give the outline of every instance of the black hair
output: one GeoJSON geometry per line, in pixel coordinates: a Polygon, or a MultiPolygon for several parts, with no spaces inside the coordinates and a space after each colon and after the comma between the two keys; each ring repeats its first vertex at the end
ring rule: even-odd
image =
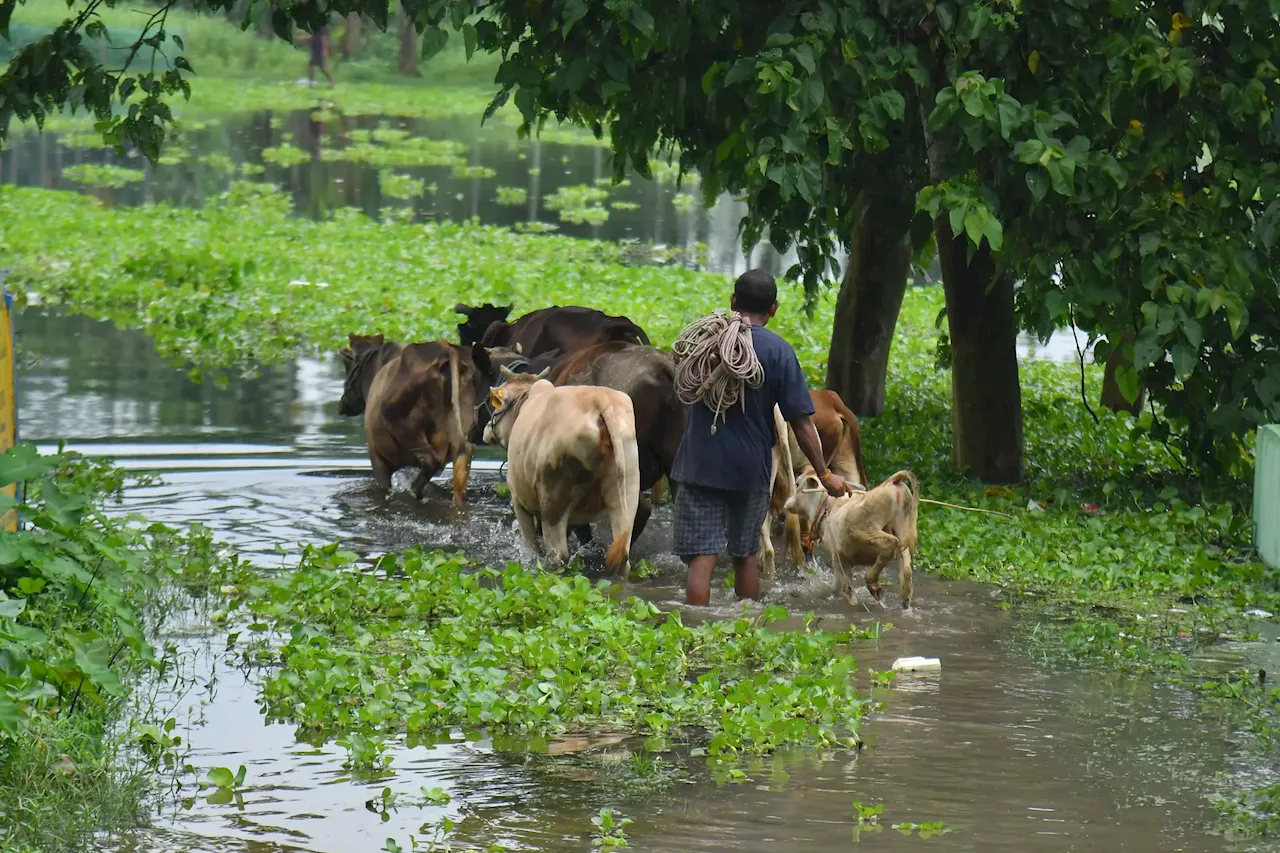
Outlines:
{"type": "Polygon", "coordinates": [[[734,303],[738,311],[756,314],[767,314],[777,301],[777,289],[774,277],[765,270],[757,268],[742,274],[737,280],[734,287],[734,303]]]}

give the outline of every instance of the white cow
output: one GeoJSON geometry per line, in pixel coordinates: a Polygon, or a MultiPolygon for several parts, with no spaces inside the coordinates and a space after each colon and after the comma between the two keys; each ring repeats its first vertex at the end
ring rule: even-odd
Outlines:
{"type": "Polygon", "coordinates": [[[507,480],[525,544],[536,552],[539,523],[551,558],[563,562],[569,558],[567,527],[607,518],[614,538],[605,561],[611,571],[625,579],[629,573],[629,548],[639,497],[639,458],[632,401],[624,392],[597,386],[555,386],[544,378],[548,371],[536,375],[518,374],[501,367],[504,384],[492,388],[490,400],[494,413],[484,432],[485,443],[499,443],[508,450],[507,480]]]}

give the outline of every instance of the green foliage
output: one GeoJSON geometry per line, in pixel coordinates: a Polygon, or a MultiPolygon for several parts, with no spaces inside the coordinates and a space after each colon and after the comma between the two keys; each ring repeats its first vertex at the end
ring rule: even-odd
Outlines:
{"type": "Polygon", "coordinates": [[[464,146],[452,140],[431,140],[423,138],[393,140],[384,145],[365,141],[358,141],[341,149],[322,149],[321,158],[326,161],[340,161],[366,164],[377,167],[451,166],[455,168],[465,168],[464,146]]]}
{"type": "Polygon", "coordinates": [[[122,167],[106,164],[81,164],[68,167],[62,170],[62,176],[67,179],[88,186],[118,189],[143,180],[145,176],[141,170],[122,167]]]}
{"type": "Polygon", "coordinates": [[[509,207],[519,207],[525,204],[529,201],[529,191],[523,187],[498,187],[498,193],[495,200],[499,204],[509,207]]]}
{"type": "Polygon", "coordinates": [[[379,172],[379,186],[383,194],[392,198],[405,200],[420,197],[425,193],[425,180],[406,175],[398,175],[388,169],[379,172]]]}
{"type": "Polygon", "coordinates": [[[246,652],[255,661],[264,653],[279,660],[280,668],[262,683],[262,703],[270,718],[294,721],[304,737],[335,737],[350,744],[355,738],[378,739],[406,731],[411,741],[445,736],[456,726],[529,741],[568,731],[617,731],[644,734],[655,748],[675,738],[698,740],[711,760],[724,761],[794,743],[844,748],[853,745],[866,701],[856,695],[851,679],[855,666],[845,647],[852,635],[815,630],[776,632],[764,626],[786,615],[780,607],[770,607],[760,616],[685,626],[677,613],[664,613],[638,598],[619,602],[609,596],[607,583],[593,585],[584,578],[531,573],[514,564],[501,571],[471,568],[457,557],[413,551],[380,559],[374,571],[352,570],[349,555],[332,548],[308,550],[296,571],[250,590],[243,603],[250,630],[262,638],[246,652]]]}
{"type": "Polygon", "coordinates": [[[601,808],[597,816],[592,818],[592,823],[596,830],[592,838],[592,849],[596,851],[610,851],[628,847],[625,828],[633,822],[625,817],[618,817],[611,808],[601,808]]]}
{"type": "Polygon", "coordinates": [[[32,444],[20,444],[0,456],[0,484],[24,482],[22,498],[0,497],[4,509],[18,508],[23,526],[16,532],[0,531],[0,814],[7,829],[5,849],[75,849],[107,826],[137,826],[145,817],[144,802],[159,773],[179,771],[182,739],[174,734],[175,720],[154,720],[154,704],[128,720],[133,690],[144,676],[160,680],[172,669],[173,649],[156,650],[147,639],[174,604],[177,589],[201,596],[239,569],[219,558],[206,530],[182,534],[158,524],[143,528],[105,515],[100,502],[118,494],[125,483],[124,473],[102,462],[59,454],[39,455],[32,444]]]}
{"type": "Polygon", "coordinates": [[[542,201],[548,209],[556,211],[561,221],[578,224],[587,223],[595,225],[601,224],[608,220],[608,210],[601,205],[608,197],[607,190],[589,185],[562,186],[555,192],[544,197],[542,201]]]}
{"type": "Polygon", "coordinates": [[[284,166],[298,165],[311,161],[311,155],[304,150],[290,143],[286,142],[279,145],[263,149],[261,153],[262,159],[269,163],[284,166]]]}

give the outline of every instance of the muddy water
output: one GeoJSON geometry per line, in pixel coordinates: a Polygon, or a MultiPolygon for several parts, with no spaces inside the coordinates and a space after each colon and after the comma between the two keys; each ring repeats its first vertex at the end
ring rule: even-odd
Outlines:
{"type": "MultiPolygon", "coordinates": [[[[445,815],[458,819],[460,841],[556,851],[586,851],[591,818],[601,806],[613,805],[635,821],[629,832],[634,849],[661,851],[810,851],[842,848],[854,839],[852,801],[885,804],[883,831],[862,831],[860,843],[874,849],[1017,851],[1226,849],[1205,831],[1213,816],[1204,795],[1223,784],[1218,774],[1249,774],[1223,722],[1202,716],[1194,699],[1179,688],[1118,676],[1063,672],[1031,659],[1022,644],[1028,626],[996,606],[990,588],[921,577],[913,613],[836,604],[827,593],[829,576],[817,569],[812,577],[786,577],[766,597],[796,612],[814,609],[828,625],[894,623],[881,639],[858,647],[862,667],[885,669],[900,654],[940,656],[940,675],[904,678],[876,695],[885,705],[865,726],[869,748],[856,755],[797,752],[771,757],[744,784],[718,782],[694,759],[687,780],[654,792],[620,787],[618,767],[627,760],[626,743],[556,757],[500,751],[484,739],[397,750],[389,778],[354,780],[342,767],[343,749],[297,743],[289,726],[263,724],[252,679],[219,663],[226,636],[197,621],[178,633],[203,681],[216,672],[216,687],[184,697],[178,708],[197,768],[247,765],[243,806],[207,804],[190,787],[160,804],[152,827],[124,840],[123,849],[146,851],[312,851],[326,853],[381,849],[389,836],[407,847],[409,835],[445,815]],[[364,806],[386,786],[408,795],[439,785],[455,798],[448,806],[401,809],[384,819],[364,806]],[[942,821],[954,832],[925,842],[888,829],[888,824],[942,821]]],[[[157,358],[141,336],[95,322],[28,312],[19,318],[21,423],[23,438],[47,443],[63,436],[81,452],[111,455],[129,467],[161,473],[166,483],[130,493],[123,508],[168,522],[201,521],[265,566],[284,565],[300,543],[339,540],[362,552],[421,544],[466,550],[487,561],[507,561],[519,553],[509,511],[493,494],[497,466],[482,466],[470,482],[470,510],[453,509],[443,489],[418,505],[401,488],[388,499],[375,493],[363,454],[360,425],[332,414],[342,384],[337,364],[302,360],[226,390],[196,385],[157,358]]],[[[632,591],[667,607],[682,607],[680,565],[667,554],[670,511],[662,507],[636,549],[660,568],[658,578],[632,584],[632,591]]],[[[711,610],[685,613],[689,620],[737,613],[729,591],[717,588],[711,610]]]]}

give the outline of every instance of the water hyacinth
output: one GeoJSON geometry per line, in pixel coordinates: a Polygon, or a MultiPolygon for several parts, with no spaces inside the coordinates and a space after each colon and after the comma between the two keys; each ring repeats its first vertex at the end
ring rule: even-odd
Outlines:
{"type": "Polygon", "coordinates": [[[260,642],[251,646],[250,658],[280,664],[262,685],[261,701],[268,716],[297,723],[303,733],[332,737],[408,735],[428,739],[457,727],[525,737],[543,737],[569,731],[612,731],[647,736],[656,747],[678,740],[698,743],[713,760],[769,751],[787,744],[855,747],[859,720],[871,704],[854,687],[855,661],[848,651],[851,634],[812,629],[783,633],[766,625],[787,615],[775,605],[758,616],[691,625],[641,599],[614,600],[605,582],[529,572],[514,563],[503,570],[475,569],[458,556],[416,551],[380,558],[375,571],[352,571],[346,556],[332,547],[308,550],[296,571],[250,590],[242,605],[260,642]]]}

